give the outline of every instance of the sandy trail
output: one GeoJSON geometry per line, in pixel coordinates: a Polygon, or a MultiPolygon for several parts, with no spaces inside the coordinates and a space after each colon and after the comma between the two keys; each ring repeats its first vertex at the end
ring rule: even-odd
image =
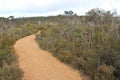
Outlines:
{"type": "Polygon", "coordinates": [[[48,52],[41,49],[40,49],[38,45],[35,41],[35,35],[31,35],[31,36],[26,37],[19,40],[18,40],[14,46],[15,49],[17,54],[18,54],[19,58],[19,63],[20,67],[24,72],[23,80],[82,80],[81,76],[80,76],[79,72],[66,65],[62,63],[51,55],[51,53],[48,53],[48,52]]]}

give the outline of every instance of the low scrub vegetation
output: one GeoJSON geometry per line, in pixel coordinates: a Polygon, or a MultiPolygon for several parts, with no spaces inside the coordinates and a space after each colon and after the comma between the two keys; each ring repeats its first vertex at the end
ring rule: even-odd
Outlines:
{"type": "Polygon", "coordinates": [[[65,20],[69,19],[70,21],[66,23],[68,24],[63,24],[59,23],[55,25],[53,25],[46,29],[43,28],[42,32],[39,35],[38,34],[36,39],[41,48],[46,50],[52,52],[54,56],[58,58],[63,62],[70,64],[75,68],[81,71],[82,70],[94,80],[119,80],[120,78],[120,34],[120,25],[118,20],[116,16],[114,16],[114,14],[109,11],[105,11],[100,9],[93,9],[87,13],[83,20],[83,17],[82,20],[86,23],[82,24],[83,23],[77,24],[76,21],[80,21],[78,20],[80,19],[76,20],[76,19],[74,15],[66,15],[67,17],[63,20],[65,20]],[[74,21],[76,22],[74,23],[73,23],[74,21]]]}
{"type": "Polygon", "coordinates": [[[23,76],[23,71],[19,68],[18,61],[18,57],[14,50],[13,46],[15,43],[15,41],[19,39],[29,35],[35,33],[39,30],[39,26],[38,25],[31,22],[26,22],[26,21],[22,23],[22,19],[19,19],[19,21],[16,19],[14,19],[10,20],[6,18],[0,18],[1,19],[0,28],[0,80],[21,80],[23,76]],[[21,24],[18,24],[19,23],[21,24]]]}
{"type": "Polygon", "coordinates": [[[0,23],[0,80],[21,80],[23,73],[19,67],[17,59],[18,57],[15,53],[13,47],[14,44],[16,40],[37,32],[37,31],[41,30],[41,33],[37,36],[36,40],[42,49],[44,49],[53,53],[53,57],[54,56],[61,60],[61,61],[71,65],[73,67],[79,70],[80,71],[82,71],[91,77],[92,80],[120,80],[120,22],[119,18],[115,12],[113,13],[99,9],[93,9],[89,11],[88,11],[85,16],[79,16],[75,14],[71,11],[65,11],[65,14],[63,15],[44,17],[39,17],[19,18],[14,18],[10,20],[7,18],[0,18],[1,22],[0,23]]]}
{"type": "Polygon", "coordinates": [[[19,67],[17,63],[17,56],[14,51],[13,48],[13,44],[15,43],[16,39],[14,36],[8,33],[3,33],[1,34],[0,35],[0,80],[21,80],[23,73],[19,67]]]}

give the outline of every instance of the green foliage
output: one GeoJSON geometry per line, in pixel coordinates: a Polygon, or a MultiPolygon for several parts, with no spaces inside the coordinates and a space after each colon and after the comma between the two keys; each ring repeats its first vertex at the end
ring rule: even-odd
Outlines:
{"type": "Polygon", "coordinates": [[[114,74],[113,76],[114,68],[115,67],[105,65],[104,63],[103,65],[99,66],[97,74],[95,76],[95,80],[114,80],[114,74]]]}
{"type": "Polygon", "coordinates": [[[114,17],[114,14],[109,11],[102,10],[97,8],[98,9],[93,9],[87,12],[86,16],[78,16],[73,13],[75,12],[69,11],[65,11],[65,15],[54,16],[44,17],[39,17],[19,18],[14,18],[10,20],[6,18],[0,18],[2,23],[0,27],[0,80],[20,80],[22,76],[22,72],[17,64],[17,56],[15,55],[12,47],[16,40],[34,33],[38,31],[39,30],[41,30],[41,32],[37,37],[36,39],[40,46],[42,48],[51,52],[53,52],[53,56],[57,57],[58,58],[63,62],[70,64],[75,68],[81,71],[82,70],[94,80],[120,80],[120,55],[119,57],[120,51],[120,23],[117,16],[114,17]]]}
{"type": "Polygon", "coordinates": [[[21,80],[22,76],[22,74],[23,74],[21,70],[17,64],[17,57],[15,53],[12,48],[13,44],[15,43],[16,39],[14,36],[9,33],[4,33],[0,35],[1,39],[0,37],[0,80],[21,80]]]}
{"type": "Polygon", "coordinates": [[[23,75],[22,76],[23,72],[19,69],[19,66],[15,64],[9,65],[5,63],[4,64],[2,68],[0,68],[0,80],[21,80],[21,79],[23,75]]]}
{"type": "Polygon", "coordinates": [[[60,59],[62,61],[66,63],[70,64],[74,67],[81,71],[82,70],[87,74],[94,80],[119,80],[120,78],[120,55],[119,57],[120,51],[120,29],[118,28],[117,28],[119,24],[112,20],[115,20],[112,13],[111,12],[97,9],[91,11],[87,16],[86,20],[92,25],[87,24],[83,26],[84,25],[79,25],[75,24],[73,25],[61,24],[57,24],[45,30],[43,30],[41,34],[37,35],[37,37],[36,39],[40,46],[42,48],[51,52],[53,52],[53,55],[60,59]],[[87,18],[91,18],[89,19],[87,19],[87,18]]]}

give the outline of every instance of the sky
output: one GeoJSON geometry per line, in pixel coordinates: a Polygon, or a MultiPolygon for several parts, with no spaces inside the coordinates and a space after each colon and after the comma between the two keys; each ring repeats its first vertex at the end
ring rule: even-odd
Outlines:
{"type": "Polygon", "coordinates": [[[48,16],[62,14],[65,12],[63,11],[67,11],[71,10],[75,13],[79,15],[84,15],[85,13],[86,12],[94,8],[100,8],[106,10],[110,10],[112,11],[116,9],[118,14],[120,14],[120,8],[119,10],[120,6],[119,7],[120,3],[120,0],[0,0],[0,17],[7,17],[11,16],[20,17],[27,17],[31,16],[29,17],[40,16],[48,16]]]}

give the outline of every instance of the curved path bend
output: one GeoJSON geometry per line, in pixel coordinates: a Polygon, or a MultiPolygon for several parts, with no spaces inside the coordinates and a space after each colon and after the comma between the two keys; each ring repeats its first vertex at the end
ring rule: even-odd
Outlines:
{"type": "Polygon", "coordinates": [[[23,79],[21,80],[82,80],[82,79],[78,71],[75,70],[61,62],[51,55],[51,53],[50,53],[39,48],[39,47],[35,40],[35,34],[33,35],[31,35],[21,39],[17,41],[16,42],[14,46],[16,52],[19,57],[19,64],[21,69],[23,70],[24,74],[23,79]]]}

